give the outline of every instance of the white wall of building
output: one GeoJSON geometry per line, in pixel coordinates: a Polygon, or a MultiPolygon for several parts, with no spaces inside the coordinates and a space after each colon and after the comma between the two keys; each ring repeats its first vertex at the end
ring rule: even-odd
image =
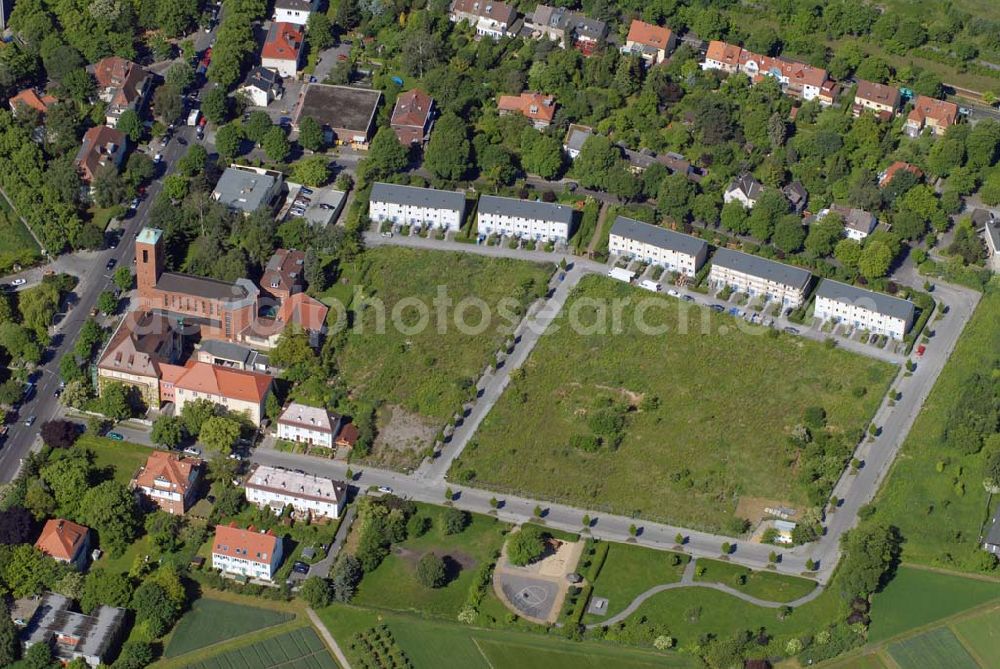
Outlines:
{"type": "Polygon", "coordinates": [[[670,271],[675,271],[693,277],[705,259],[705,253],[698,257],[613,234],[609,238],[609,249],[612,254],[625,255],[649,263],[659,265],[670,271]]]}
{"type": "Polygon", "coordinates": [[[232,574],[241,575],[270,581],[280,562],[281,556],[281,541],[276,544],[276,550],[271,556],[270,562],[260,562],[253,560],[225,555],[213,552],[213,568],[232,574]]]}
{"type": "Polygon", "coordinates": [[[739,292],[747,293],[752,296],[767,296],[769,300],[781,301],[785,307],[798,307],[804,301],[803,289],[778,283],[727,268],[713,265],[709,273],[709,282],[717,288],[728,286],[739,292]]]}
{"type": "Polygon", "coordinates": [[[485,213],[480,211],[477,216],[477,222],[478,232],[485,235],[498,234],[538,240],[567,242],[570,233],[569,225],[562,222],[548,221],[537,219],[529,219],[499,214],[485,213]]]}
{"type": "Polygon", "coordinates": [[[261,65],[266,68],[275,70],[283,77],[290,78],[294,78],[298,69],[298,60],[284,59],[262,58],[261,65]]]}
{"type": "Polygon", "coordinates": [[[462,212],[458,210],[428,207],[424,207],[371,200],[369,210],[369,217],[376,222],[388,221],[399,224],[428,226],[457,232],[462,226],[462,212]]]}
{"type": "Polygon", "coordinates": [[[333,433],[298,424],[291,424],[279,421],[278,424],[278,438],[286,441],[301,442],[332,448],[333,444],[333,433]]]}
{"type": "Polygon", "coordinates": [[[817,296],[815,303],[814,316],[823,320],[831,320],[848,324],[875,334],[885,335],[898,340],[903,340],[908,324],[902,319],[886,315],[860,305],[832,299],[824,296],[817,296]]]}
{"type": "Polygon", "coordinates": [[[277,492],[271,490],[258,488],[251,485],[245,485],[245,493],[247,501],[260,507],[268,507],[273,508],[280,512],[283,507],[290,504],[296,512],[303,513],[309,512],[314,516],[322,516],[337,519],[340,514],[340,505],[337,499],[317,500],[299,496],[289,491],[277,492]]]}

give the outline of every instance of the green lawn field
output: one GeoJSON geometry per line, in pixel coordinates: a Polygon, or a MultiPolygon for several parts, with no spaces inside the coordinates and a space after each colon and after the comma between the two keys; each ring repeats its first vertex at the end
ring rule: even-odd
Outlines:
{"type": "Polygon", "coordinates": [[[831,432],[862,431],[882,398],[894,368],[885,363],[783,333],[753,334],[736,328],[731,317],[597,276],[583,279],[549,333],[542,337],[524,367],[512,376],[512,382],[452,469],[450,476],[506,492],[518,491],[587,508],[714,530],[726,529],[741,494],[783,501],[801,508],[808,505],[808,489],[794,473],[800,453],[787,438],[810,405],[824,407],[831,432]],[[629,404],[619,447],[602,446],[595,452],[572,446],[573,440],[592,436],[591,415],[607,412],[607,405],[629,404]],[[615,335],[596,327],[583,335],[569,326],[574,320],[589,328],[605,304],[609,329],[616,300],[631,300],[621,311],[621,333],[615,335]],[[661,300],[659,306],[645,311],[645,323],[669,328],[666,334],[642,334],[634,321],[635,303],[641,299],[661,300]]]}
{"type": "Polygon", "coordinates": [[[40,248],[24,224],[9,207],[8,203],[0,195],[0,272],[5,274],[10,271],[15,263],[25,266],[40,258],[40,248]]]}
{"type": "Polygon", "coordinates": [[[695,581],[716,582],[727,585],[756,598],[772,601],[785,602],[793,601],[813,591],[817,585],[813,580],[784,575],[768,571],[755,571],[732,563],[715,560],[699,559],[696,566],[705,568],[704,574],[695,576],[695,581]],[[740,577],[745,578],[745,583],[738,582],[740,577]]]}
{"type": "Polygon", "coordinates": [[[979,669],[979,666],[968,653],[954,634],[946,628],[937,628],[906,640],[891,644],[888,649],[892,658],[901,669],[979,669]]]}
{"type": "Polygon", "coordinates": [[[444,508],[420,503],[417,513],[431,519],[431,527],[426,534],[393,545],[392,553],[372,572],[365,574],[353,601],[358,604],[401,610],[410,610],[427,615],[439,615],[453,619],[463,605],[478,567],[500,550],[507,525],[490,516],[473,514],[469,525],[460,534],[446,535],[440,518],[444,508]],[[453,578],[443,588],[427,589],[417,581],[415,574],[417,561],[428,551],[443,557],[454,571],[453,578]]]}
{"type": "Polygon", "coordinates": [[[880,641],[905,631],[952,615],[961,611],[1000,597],[1000,583],[966,578],[959,575],[942,574],[903,566],[883,591],[874,596],[871,613],[872,621],[869,636],[869,641],[880,641]]]}
{"type": "MultiPolygon", "coordinates": [[[[360,265],[346,272],[348,280],[368,297],[380,300],[385,306],[385,332],[377,332],[378,310],[371,306],[357,316],[357,326],[350,331],[338,357],[339,367],[352,392],[367,399],[395,404],[443,426],[470,396],[470,388],[507,336],[504,328],[510,323],[499,317],[493,318],[483,332],[463,333],[455,326],[456,309],[448,309],[440,323],[433,302],[441,286],[455,305],[466,298],[482,299],[496,315],[501,300],[513,297],[522,308],[536,295],[542,294],[554,266],[465,254],[396,248],[375,248],[365,253],[360,265]],[[430,309],[428,326],[419,331],[403,333],[393,326],[392,310],[415,299],[430,309]]],[[[416,307],[408,307],[399,312],[406,327],[415,326],[418,320],[416,307]]],[[[474,326],[479,324],[479,312],[472,307],[464,313],[465,322],[474,326]]]]}
{"type": "Polygon", "coordinates": [[[337,664],[319,637],[312,628],[304,627],[197,662],[187,665],[187,669],[270,669],[280,667],[284,669],[337,669],[337,664]]]}
{"type": "Polygon", "coordinates": [[[952,625],[956,632],[976,656],[980,658],[995,659],[1000,657],[1000,608],[978,616],[957,621],[952,625]]]}
{"type": "Polygon", "coordinates": [[[169,643],[164,652],[164,657],[171,658],[217,643],[291,620],[294,616],[290,614],[208,598],[202,598],[195,601],[190,610],[183,616],[174,629],[169,643]]]}
{"type": "MultiPolygon", "coordinates": [[[[962,386],[973,373],[994,368],[1000,358],[1000,290],[994,289],[985,294],[923,407],[901,450],[888,477],[875,501],[875,520],[898,527],[905,539],[903,546],[903,561],[971,571],[978,569],[984,556],[978,545],[982,523],[988,518],[987,496],[982,486],[982,475],[985,453],[965,456],[941,443],[941,438],[948,414],[960,399],[962,386]],[[956,480],[965,486],[965,495],[956,495],[956,480]],[[941,472],[936,471],[939,462],[947,463],[941,472]]],[[[935,327],[933,319],[927,327],[935,327]]]]}
{"type": "Polygon", "coordinates": [[[586,615],[584,620],[587,624],[600,621],[621,611],[638,595],[657,585],[676,582],[680,580],[690,556],[646,548],[636,545],[610,542],[607,557],[594,585],[593,596],[608,598],[608,616],[586,615]],[[677,565],[672,564],[675,555],[680,560],[677,565]]]}
{"type": "Polygon", "coordinates": [[[86,448],[94,454],[94,463],[97,468],[113,472],[113,478],[123,484],[127,485],[139,467],[144,465],[152,449],[146,446],[127,442],[119,442],[87,433],[81,436],[73,447],[78,448],[86,448]]]}

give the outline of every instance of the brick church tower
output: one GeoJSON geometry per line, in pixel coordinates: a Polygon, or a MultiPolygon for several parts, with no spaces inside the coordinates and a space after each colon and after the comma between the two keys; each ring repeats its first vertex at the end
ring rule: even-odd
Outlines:
{"type": "Polygon", "coordinates": [[[142,229],[135,241],[136,263],[136,278],[138,291],[140,296],[146,296],[150,295],[164,269],[164,255],[162,239],[162,230],[147,227],[142,229]]]}

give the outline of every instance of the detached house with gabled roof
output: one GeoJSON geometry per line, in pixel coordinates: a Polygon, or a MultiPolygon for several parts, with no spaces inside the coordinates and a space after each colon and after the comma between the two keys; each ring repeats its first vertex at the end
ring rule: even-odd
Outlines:
{"type": "Polygon", "coordinates": [[[86,566],[90,548],[90,531],[87,527],[68,520],[56,518],[48,520],[35,543],[35,547],[45,554],[60,562],[69,564],[81,572],[86,566]]]}
{"type": "Polygon", "coordinates": [[[912,137],[917,137],[926,127],[934,135],[943,134],[946,130],[957,122],[958,116],[958,106],[953,103],[928,97],[923,95],[918,95],[914,101],[913,108],[909,113],[904,128],[905,133],[912,137]]]}
{"type": "Polygon", "coordinates": [[[708,244],[703,240],[664,228],[620,216],[615,221],[611,229],[609,239],[609,249],[611,253],[641,260],[645,262],[658,265],[669,271],[693,277],[704,263],[708,253],[708,244]]]}
{"type": "Polygon", "coordinates": [[[34,110],[43,115],[47,113],[50,107],[58,101],[55,97],[47,93],[41,92],[33,88],[27,88],[20,91],[9,99],[9,105],[12,112],[17,116],[19,108],[23,107],[34,110]]]}
{"type": "Polygon", "coordinates": [[[631,22],[625,44],[621,48],[621,53],[628,55],[638,55],[649,65],[654,65],[664,62],[672,52],[676,43],[676,36],[670,28],[655,25],[636,19],[631,22]]]}
{"type": "Polygon", "coordinates": [[[519,95],[503,95],[499,97],[497,106],[499,115],[520,114],[529,119],[537,129],[544,129],[552,123],[556,110],[556,102],[553,96],[530,92],[526,92],[519,95]]]}
{"type": "Polygon", "coordinates": [[[231,575],[270,581],[280,565],[283,557],[283,541],[270,531],[255,531],[253,527],[242,529],[232,525],[217,525],[212,545],[212,564],[213,568],[231,575]]]}
{"type": "Polygon", "coordinates": [[[75,165],[79,168],[82,180],[89,184],[99,172],[105,169],[113,169],[118,170],[121,166],[127,149],[127,138],[125,134],[109,126],[97,126],[90,129],[85,133],[80,147],[74,161],[75,165]]]}
{"type": "Polygon", "coordinates": [[[93,67],[93,73],[97,82],[98,96],[106,105],[106,126],[115,127],[121,115],[128,110],[139,111],[144,103],[153,79],[140,65],[117,56],[109,56],[97,62],[93,67]]]}
{"type": "Polygon", "coordinates": [[[864,80],[858,80],[852,110],[853,116],[858,117],[866,110],[870,110],[883,120],[887,120],[893,117],[899,109],[901,102],[901,95],[898,88],[879,83],[875,83],[864,80]]]}
{"type": "Polygon", "coordinates": [[[758,182],[752,174],[747,173],[733,179],[733,180],[723,194],[724,203],[738,202],[746,208],[753,208],[764,191],[763,185],[758,182]]]}
{"type": "Polygon", "coordinates": [[[253,68],[238,91],[246,95],[254,106],[265,107],[273,101],[281,98],[284,92],[280,76],[276,70],[260,66],[253,68]]]}
{"type": "Polygon", "coordinates": [[[533,32],[532,37],[539,38],[544,37],[558,43],[561,48],[575,48],[585,55],[591,55],[604,40],[607,34],[607,24],[603,21],[590,18],[583,14],[569,10],[565,7],[554,7],[539,3],[532,15],[526,16],[526,27],[533,32]]]}
{"type": "Polygon", "coordinates": [[[400,94],[397,98],[391,118],[391,127],[395,132],[401,144],[405,146],[416,144],[422,144],[429,139],[430,134],[433,123],[434,99],[420,89],[413,89],[400,94]]]}
{"type": "Polygon", "coordinates": [[[866,330],[874,334],[883,335],[901,341],[913,322],[915,310],[913,302],[823,278],[816,291],[814,316],[824,321],[845,322],[856,328],[866,330]]]}
{"type": "Polygon", "coordinates": [[[453,0],[450,7],[449,19],[453,22],[468,22],[474,26],[478,36],[487,36],[493,39],[497,40],[506,35],[512,34],[511,29],[517,17],[517,12],[513,7],[503,2],[492,0],[453,0]]]}
{"type": "Polygon", "coordinates": [[[265,68],[275,69],[282,77],[294,77],[299,69],[304,46],[304,35],[297,24],[283,22],[273,22],[269,29],[261,51],[261,65],[265,68]]]}
{"type": "Polygon", "coordinates": [[[297,514],[314,518],[319,517],[335,519],[340,517],[346,498],[347,486],[341,482],[307,473],[276,467],[261,465],[255,465],[245,477],[244,488],[247,501],[261,508],[271,509],[275,514],[280,514],[289,504],[297,514]]]}
{"type": "Polygon", "coordinates": [[[191,458],[164,451],[152,451],[148,457],[144,466],[137,471],[131,482],[131,487],[156,506],[170,514],[183,515],[194,502],[198,483],[202,470],[203,460],[191,458]]]}
{"type": "Polygon", "coordinates": [[[324,408],[312,407],[292,401],[282,412],[277,421],[277,435],[279,439],[300,443],[323,446],[331,449],[334,445],[334,440],[340,430],[342,421],[341,417],[330,413],[324,408]]]}

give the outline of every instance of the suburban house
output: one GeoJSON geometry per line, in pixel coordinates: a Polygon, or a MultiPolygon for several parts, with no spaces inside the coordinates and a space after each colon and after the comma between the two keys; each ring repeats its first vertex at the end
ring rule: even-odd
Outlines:
{"type": "Polygon", "coordinates": [[[273,209],[282,190],[284,176],[281,172],[254,167],[232,164],[222,174],[212,192],[212,199],[228,207],[232,211],[239,211],[247,216],[262,207],[273,209]]]}
{"type": "Polygon", "coordinates": [[[97,83],[97,92],[99,99],[106,103],[106,126],[115,127],[121,115],[128,110],[140,111],[151,85],[153,79],[140,65],[117,56],[109,56],[97,62],[93,67],[93,74],[97,83]]]}
{"type": "Polygon", "coordinates": [[[242,529],[233,525],[217,525],[212,545],[212,567],[230,575],[270,581],[282,562],[283,541],[270,531],[264,532],[255,531],[253,527],[242,529]]]}
{"type": "Polygon", "coordinates": [[[756,54],[740,47],[716,40],[710,42],[702,68],[706,70],[715,69],[731,74],[738,72],[746,74],[753,83],[759,83],[765,76],[776,79],[786,94],[808,101],[820,97],[821,92],[827,92],[821,103],[830,104],[835,96],[826,70],[782,57],[773,57],[756,54]]]}
{"type": "Polygon", "coordinates": [[[276,514],[281,514],[286,506],[291,505],[297,514],[313,518],[322,517],[333,519],[339,518],[346,500],[347,486],[343,483],[314,475],[277,467],[254,465],[246,477],[243,484],[247,501],[261,508],[269,508],[276,514]]]}
{"type": "Polygon", "coordinates": [[[276,70],[260,66],[253,68],[238,91],[246,95],[254,107],[265,107],[275,100],[281,99],[284,92],[280,76],[276,70]]]}
{"type": "Polygon", "coordinates": [[[27,88],[20,91],[9,99],[9,105],[12,112],[17,116],[19,108],[23,107],[37,111],[39,114],[44,115],[48,112],[49,107],[58,101],[55,97],[46,93],[40,92],[34,88],[27,88]]]}
{"type": "Polygon", "coordinates": [[[798,181],[794,181],[782,187],[781,192],[789,202],[794,213],[798,214],[802,214],[808,202],[808,193],[802,183],[798,181]]]}
{"type": "Polygon", "coordinates": [[[453,0],[450,7],[449,19],[453,22],[467,22],[473,25],[478,36],[487,36],[495,40],[499,39],[504,36],[513,34],[511,27],[514,23],[517,16],[516,10],[511,6],[495,0],[453,0]]]}
{"type": "Polygon", "coordinates": [[[674,49],[676,41],[676,36],[670,28],[650,24],[634,18],[631,23],[625,44],[621,48],[622,54],[639,56],[650,66],[664,62],[674,49]]]}
{"type": "Polygon", "coordinates": [[[746,173],[734,179],[723,193],[724,203],[738,202],[746,208],[753,208],[764,191],[763,185],[758,182],[752,174],[746,173]]]}
{"type": "Polygon", "coordinates": [[[329,141],[341,145],[349,145],[359,148],[366,148],[371,137],[376,113],[382,98],[381,91],[334,85],[315,83],[306,83],[301,93],[293,116],[292,127],[297,131],[302,120],[307,117],[314,118],[328,133],[329,141]]]}
{"type": "Polygon", "coordinates": [[[425,226],[451,231],[459,231],[465,218],[466,202],[465,193],[377,182],[372,186],[369,205],[369,217],[376,222],[388,221],[394,224],[425,226]]]}
{"type": "Polygon", "coordinates": [[[433,123],[434,109],[434,99],[420,89],[413,89],[397,96],[391,119],[391,126],[399,139],[400,143],[406,146],[414,144],[422,144],[429,139],[430,134],[433,123]]]}
{"type": "Polygon", "coordinates": [[[848,324],[854,327],[901,341],[913,322],[915,309],[912,302],[828,279],[823,279],[817,289],[813,316],[822,320],[848,324]]]}
{"type": "Polygon", "coordinates": [[[540,129],[547,127],[552,123],[557,106],[554,97],[532,92],[526,92],[519,95],[501,95],[498,100],[498,111],[500,115],[515,114],[520,114],[531,120],[535,128],[540,129]]]}
{"type": "Polygon", "coordinates": [[[957,122],[958,114],[958,106],[953,103],[928,97],[923,95],[918,95],[914,101],[913,108],[909,113],[904,128],[905,133],[912,137],[917,137],[926,127],[934,135],[942,134],[951,126],[957,122]]]}
{"type": "Polygon", "coordinates": [[[127,138],[125,134],[109,126],[96,126],[89,129],[84,135],[81,146],[75,158],[74,162],[80,171],[82,180],[86,183],[91,183],[96,175],[104,169],[111,168],[118,170],[123,162],[127,146],[127,138]]]}
{"type": "Polygon", "coordinates": [[[294,78],[299,69],[303,52],[304,38],[303,32],[297,24],[284,22],[272,22],[265,38],[261,52],[261,63],[262,67],[275,70],[283,77],[294,78]]]}
{"type": "Polygon", "coordinates": [[[736,291],[749,294],[752,298],[760,296],[769,301],[779,301],[784,308],[795,308],[803,303],[812,275],[805,270],[771,260],[721,247],[714,253],[708,279],[713,287],[720,289],[727,286],[736,291]]]}
{"type": "Polygon", "coordinates": [[[334,441],[341,428],[342,420],[340,416],[330,414],[326,409],[307,406],[293,401],[282,412],[277,421],[277,437],[282,440],[311,445],[324,446],[331,449],[334,445],[334,441]]]}
{"type": "Polygon", "coordinates": [[[915,176],[917,180],[922,179],[924,174],[920,168],[915,165],[902,161],[895,161],[883,172],[879,174],[879,187],[883,188],[889,185],[897,174],[901,171],[909,172],[915,176]]]}
{"type": "Polygon", "coordinates": [[[816,99],[819,101],[822,106],[831,106],[836,103],[842,91],[842,87],[838,82],[828,79],[821,87],[816,99]]]}
{"type": "Polygon", "coordinates": [[[488,195],[482,195],[479,201],[477,219],[478,233],[485,235],[497,234],[537,240],[567,242],[573,230],[574,220],[574,211],[570,206],[557,204],[488,195]]]}
{"type": "Polygon", "coordinates": [[[844,230],[847,237],[856,241],[862,241],[874,231],[878,222],[876,216],[870,212],[857,208],[834,204],[827,210],[820,211],[816,218],[820,219],[831,212],[840,216],[844,222],[844,230]]]}
{"type": "Polygon", "coordinates": [[[264,292],[279,301],[288,299],[291,295],[301,292],[304,288],[304,273],[305,252],[293,249],[277,249],[268,261],[264,269],[260,284],[264,292]]]}
{"type": "Polygon", "coordinates": [[[170,514],[183,515],[194,502],[198,484],[202,471],[202,460],[164,451],[152,451],[147,458],[145,465],[138,470],[131,481],[131,487],[142,494],[145,499],[170,514]]]}
{"type": "Polygon", "coordinates": [[[996,555],[1000,555],[1000,504],[996,508],[991,520],[991,525],[986,535],[983,539],[983,549],[996,555]]]}
{"type": "Polygon", "coordinates": [[[704,263],[708,253],[708,244],[704,241],[691,236],[624,217],[618,215],[611,229],[609,240],[609,249],[611,253],[661,266],[669,271],[693,277],[704,263]]]}
{"type": "Polygon", "coordinates": [[[558,43],[561,48],[575,48],[585,55],[591,55],[607,36],[607,24],[603,21],[589,18],[583,14],[569,10],[564,7],[554,7],[539,3],[533,13],[526,17],[526,26],[536,39],[544,37],[558,43]]]}
{"type": "Polygon", "coordinates": [[[898,88],[879,83],[875,83],[864,80],[858,80],[852,110],[853,117],[859,117],[866,109],[874,112],[876,116],[884,120],[892,118],[897,112],[901,105],[901,95],[898,88]]]}
{"type": "MultiPolygon", "coordinates": [[[[122,608],[100,605],[88,615],[73,611],[73,600],[60,594],[49,592],[30,602],[33,607],[32,615],[21,618],[28,621],[19,634],[25,650],[39,643],[51,646],[53,656],[65,665],[80,658],[92,669],[109,665],[116,652],[123,635],[127,611],[122,608]]],[[[19,605],[26,600],[19,600],[19,605]]]]}
{"type": "Polygon", "coordinates": [[[586,140],[593,134],[593,129],[589,127],[577,124],[570,124],[567,131],[563,144],[563,149],[571,160],[575,160],[580,153],[586,140]]]}
{"type": "Polygon", "coordinates": [[[971,221],[976,232],[983,235],[987,254],[987,266],[995,272],[1000,272],[1000,221],[993,212],[982,209],[975,209],[971,216],[971,221]]]}
{"type": "Polygon", "coordinates": [[[254,372],[224,368],[202,362],[189,360],[179,378],[173,382],[175,413],[179,415],[187,403],[200,399],[206,399],[234,414],[243,414],[254,426],[259,426],[264,416],[264,406],[273,381],[271,376],[254,372]]]}
{"type": "Polygon", "coordinates": [[[311,13],[316,10],[317,6],[316,0],[276,0],[274,6],[273,21],[278,22],[291,23],[301,26],[305,26],[311,13]]]}
{"type": "Polygon", "coordinates": [[[88,527],[63,519],[55,518],[47,521],[34,545],[43,553],[50,556],[59,562],[70,564],[79,571],[83,570],[86,566],[90,550],[90,532],[88,527]]]}

